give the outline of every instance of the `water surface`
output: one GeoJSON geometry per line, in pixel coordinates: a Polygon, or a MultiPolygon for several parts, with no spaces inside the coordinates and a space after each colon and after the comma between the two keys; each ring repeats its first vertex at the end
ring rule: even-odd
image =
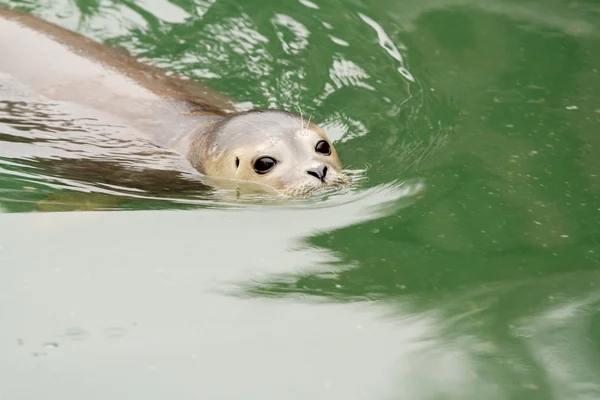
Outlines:
{"type": "Polygon", "coordinates": [[[272,201],[228,195],[200,185],[178,155],[136,137],[124,138],[122,130],[70,106],[33,101],[18,83],[0,75],[0,289],[0,373],[0,396],[13,399],[51,398],[103,398],[443,399],[597,399],[600,395],[600,180],[600,5],[593,1],[307,1],[246,2],[199,0],[79,1],[0,0],[1,4],[24,10],[103,42],[119,45],[146,61],[206,83],[236,100],[240,108],[276,107],[303,113],[319,123],[333,140],[346,167],[360,176],[349,190],[297,201],[272,201]]]}

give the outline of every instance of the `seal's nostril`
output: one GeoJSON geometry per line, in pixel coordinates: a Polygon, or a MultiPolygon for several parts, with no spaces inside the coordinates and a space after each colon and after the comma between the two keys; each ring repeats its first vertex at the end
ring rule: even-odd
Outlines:
{"type": "Polygon", "coordinates": [[[318,179],[323,182],[326,176],[328,170],[327,166],[323,165],[316,168],[312,168],[308,170],[307,171],[308,174],[318,179]]]}
{"type": "Polygon", "coordinates": [[[315,170],[308,170],[307,173],[312,176],[313,176],[318,179],[321,179],[318,174],[315,170]]]}

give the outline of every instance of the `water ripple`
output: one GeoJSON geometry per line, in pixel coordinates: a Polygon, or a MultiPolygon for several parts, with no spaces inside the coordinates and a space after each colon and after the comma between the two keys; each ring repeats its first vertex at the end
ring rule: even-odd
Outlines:
{"type": "MultiPolygon", "coordinates": [[[[342,158],[352,177],[351,187],[337,193],[325,191],[310,199],[290,200],[253,195],[241,196],[235,191],[213,189],[203,184],[188,164],[172,151],[160,148],[125,127],[113,124],[64,104],[37,100],[29,94],[5,85],[1,90],[11,94],[0,102],[0,159],[2,179],[37,189],[24,196],[23,202],[48,202],[76,204],[102,199],[99,206],[104,207],[104,194],[118,197],[114,204],[121,204],[123,199],[146,202],[148,207],[196,206],[251,207],[256,205],[318,207],[352,202],[374,189],[386,191],[395,185],[406,185],[413,177],[401,173],[418,165],[445,143],[444,135],[426,132],[432,124],[421,108],[426,97],[410,89],[391,88],[371,61],[354,55],[369,43],[347,29],[328,22],[329,16],[317,3],[302,1],[298,6],[311,8],[315,14],[296,14],[287,9],[267,11],[268,28],[252,7],[245,7],[237,14],[222,15],[221,4],[211,0],[198,0],[192,5],[162,0],[158,2],[117,3],[102,1],[73,6],[60,2],[47,9],[35,3],[19,6],[45,18],[99,40],[110,40],[124,47],[143,61],[166,68],[188,78],[212,81],[218,89],[220,85],[237,97],[239,110],[260,107],[280,108],[302,113],[319,123],[348,156],[342,158]],[[359,141],[374,134],[383,135],[381,156],[402,165],[392,166],[385,180],[369,177],[373,157],[357,157],[364,146],[359,141]],[[358,110],[365,102],[377,105],[387,120],[383,126],[358,110]]],[[[356,24],[366,23],[376,34],[384,55],[373,54],[376,59],[390,58],[409,83],[418,83],[406,69],[403,45],[392,38],[374,18],[360,13],[356,24]]],[[[18,201],[15,193],[7,202],[18,201]]]]}

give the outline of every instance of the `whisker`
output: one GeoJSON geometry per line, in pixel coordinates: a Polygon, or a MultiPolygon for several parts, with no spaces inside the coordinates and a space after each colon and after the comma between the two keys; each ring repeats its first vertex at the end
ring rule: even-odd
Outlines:
{"type": "Polygon", "coordinates": [[[301,120],[301,130],[305,129],[304,128],[304,126],[303,113],[299,104],[296,105],[296,106],[298,109],[300,114],[301,120]]]}

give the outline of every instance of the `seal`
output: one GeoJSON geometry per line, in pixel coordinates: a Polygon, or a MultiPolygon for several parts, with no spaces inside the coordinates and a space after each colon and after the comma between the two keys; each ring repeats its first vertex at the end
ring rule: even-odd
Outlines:
{"type": "Polygon", "coordinates": [[[159,68],[142,63],[120,48],[105,45],[31,15],[0,7],[0,37],[7,39],[0,41],[0,73],[7,74],[25,85],[43,98],[89,109],[94,117],[126,126],[149,138],[158,144],[172,149],[186,158],[194,169],[204,176],[211,178],[209,184],[216,186],[231,186],[231,182],[250,182],[288,196],[304,196],[322,188],[343,186],[347,181],[337,152],[332,142],[318,125],[292,112],[269,109],[242,111],[237,110],[232,100],[209,87],[159,68]]]}

